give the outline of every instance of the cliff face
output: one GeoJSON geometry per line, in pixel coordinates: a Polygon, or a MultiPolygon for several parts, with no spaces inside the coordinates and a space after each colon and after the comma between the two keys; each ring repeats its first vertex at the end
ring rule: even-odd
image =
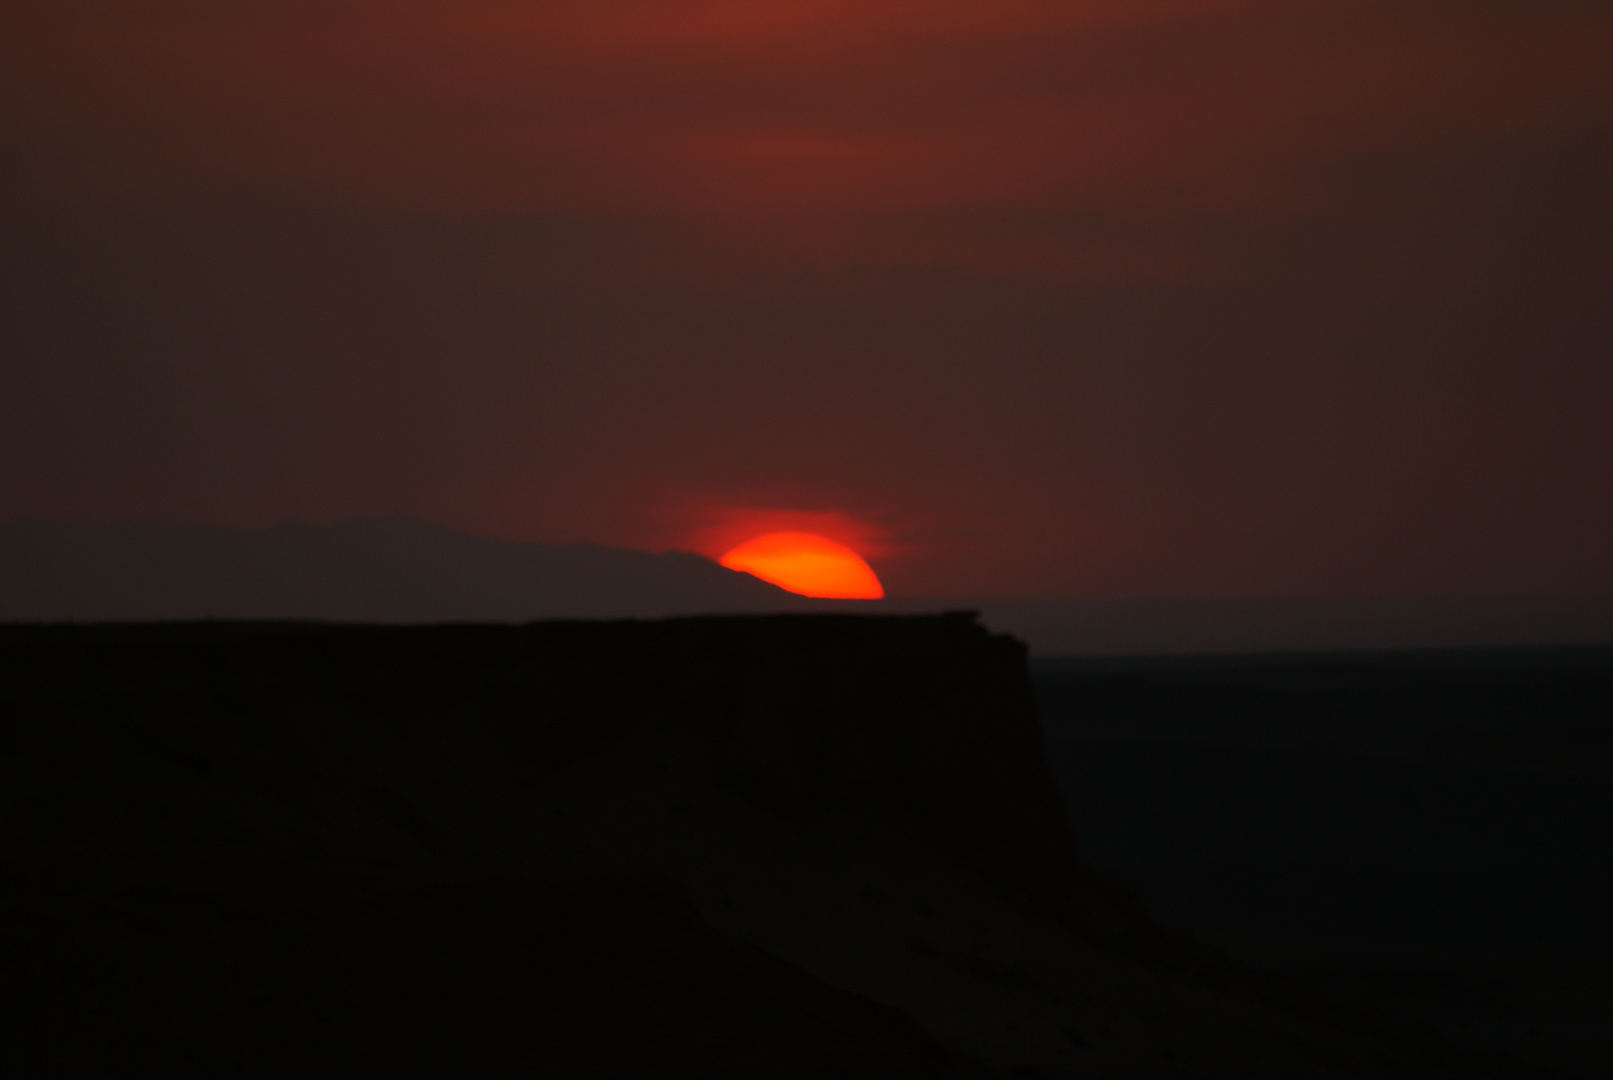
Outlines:
{"type": "Polygon", "coordinates": [[[1050,1075],[1290,1075],[1301,1062],[1310,1076],[1420,1075],[1399,1052],[1179,976],[1197,955],[1085,872],[1045,759],[1021,645],[957,616],[760,616],[638,622],[386,627],[297,623],[0,627],[0,708],[9,718],[3,751],[7,950],[40,987],[38,1031],[123,1030],[104,1057],[121,1061],[142,1045],[154,1060],[231,1067],[247,1044],[288,1046],[268,1072],[301,1070],[300,1054],[436,1062],[445,1075],[493,1040],[521,1067],[603,1075],[856,1076],[879,1060],[881,1075],[964,1076],[999,1067],[1050,1075]],[[518,1018],[533,1009],[576,1008],[578,994],[596,1003],[536,1041],[518,1018]],[[645,1027],[643,1018],[689,1011],[729,1020],[645,1027]],[[756,1019],[782,1010],[801,1019],[779,1028],[756,1019]],[[443,986],[475,983],[479,1007],[443,986]],[[639,1038],[627,1058],[599,1048],[639,1038]]]}
{"type": "Polygon", "coordinates": [[[786,813],[830,804],[853,813],[896,819],[1034,909],[1069,915],[1078,874],[1075,843],[1043,752],[1021,644],[989,634],[964,615],[936,617],[790,616],[488,626],[382,627],[307,624],[17,627],[4,632],[6,693],[47,743],[74,735],[107,745],[133,744],[195,772],[214,773],[274,731],[323,744],[335,729],[352,732],[359,753],[382,733],[425,755],[473,742],[528,777],[559,772],[646,726],[698,739],[734,785],[759,802],[786,813]]]}

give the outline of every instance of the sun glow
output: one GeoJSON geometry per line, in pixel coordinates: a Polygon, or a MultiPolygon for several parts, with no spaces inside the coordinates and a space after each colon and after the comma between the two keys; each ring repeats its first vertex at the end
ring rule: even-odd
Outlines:
{"type": "Polygon", "coordinates": [[[869,565],[851,549],[817,535],[798,532],[776,532],[755,538],[728,551],[718,561],[727,568],[745,572],[792,592],[811,597],[846,599],[878,599],[884,596],[883,587],[869,565]]]}

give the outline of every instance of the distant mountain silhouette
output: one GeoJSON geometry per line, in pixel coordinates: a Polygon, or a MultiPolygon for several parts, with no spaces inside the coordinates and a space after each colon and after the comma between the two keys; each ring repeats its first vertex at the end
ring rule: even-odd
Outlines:
{"type": "Polygon", "coordinates": [[[325,524],[291,523],[256,529],[134,524],[0,523],[0,621],[219,619],[314,619],[368,622],[523,621],[560,618],[651,618],[697,614],[833,611],[892,614],[975,610],[990,629],[1023,639],[1038,656],[1290,652],[1375,649],[1480,648],[1613,644],[1613,596],[1531,597],[1112,599],[889,596],[882,600],[812,600],[687,552],[650,553],[591,544],[551,545],[491,539],[403,515],[325,524]]]}
{"type": "Polygon", "coordinates": [[[986,625],[1024,640],[1040,655],[1149,655],[1278,653],[1415,649],[1482,649],[1613,644],[1613,595],[1516,596],[1145,598],[957,598],[931,602],[943,607],[978,609],[986,625]]]}
{"type": "Polygon", "coordinates": [[[548,545],[486,538],[403,516],[325,524],[291,523],[255,529],[122,523],[101,525],[29,522],[0,524],[0,620],[309,619],[380,622],[513,621],[552,618],[664,617],[677,614],[811,610],[815,603],[689,552],[649,553],[588,544],[548,545]]]}

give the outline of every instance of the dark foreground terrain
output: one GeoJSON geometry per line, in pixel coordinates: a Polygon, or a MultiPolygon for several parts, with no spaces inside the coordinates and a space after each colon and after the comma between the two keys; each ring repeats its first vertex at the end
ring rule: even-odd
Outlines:
{"type": "Polygon", "coordinates": [[[1133,895],[1084,867],[1046,756],[1023,647],[959,617],[867,617],[822,615],[493,626],[379,627],[302,624],[16,626],[0,629],[0,707],[4,712],[4,964],[16,1031],[9,1053],[34,1075],[163,1071],[170,1075],[535,1075],[615,1077],[1526,1076],[1495,1056],[1454,1048],[1426,1026],[1347,1006],[1301,979],[1262,975],[1155,923],[1133,895]]]}
{"type": "Polygon", "coordinates": [[[1580,648],[1106,660],[1036,660],[1033,669],[1053,767],[1066,794],[1087,860],[1140,890],[1152,914],[1251,963],[1289,971],[1327,994],[1431,1025],[1473,1048],[1497,1048],[1586,1080],[1613,1073],[1613,648],[1580,648]]]}

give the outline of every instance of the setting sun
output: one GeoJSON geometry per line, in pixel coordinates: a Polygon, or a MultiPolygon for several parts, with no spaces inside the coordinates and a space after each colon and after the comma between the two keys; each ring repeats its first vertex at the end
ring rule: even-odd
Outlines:
{"type": "Polygon", "coordinates": [[[728,551],[718,561],[727,568],[748,573],[792,592],[812,597],[846,599],[878,599],[884,595],[883,587],[869,565],[851,549],[820,536],[798,532],[778,532],[760,536],[728,551]]]}

